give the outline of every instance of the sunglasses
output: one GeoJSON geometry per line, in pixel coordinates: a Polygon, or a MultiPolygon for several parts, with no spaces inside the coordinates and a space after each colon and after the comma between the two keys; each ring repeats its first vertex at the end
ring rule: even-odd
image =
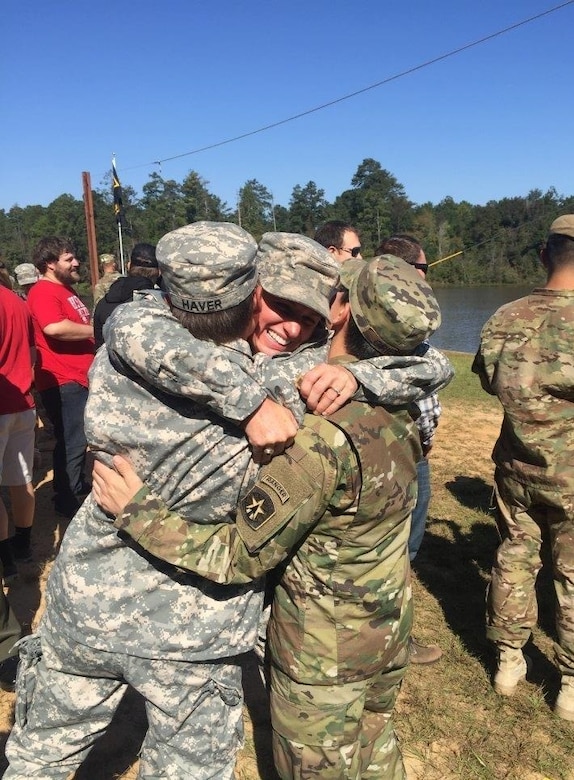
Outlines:
{"type": "Polygon", "coordinates": [[[361,250],[361,246],[357,246],[352,248],[341,247],[339,251],[346,251],[350,253],[353,258],[355,258],[360,254],[361,250]]]}
{"type": "Polygon", "coordinates": [[[412,266],[416,269],[421,271],[426,274],[428,271],[428,267],[429,267],[427,263],[416,263],[412,266]]]}

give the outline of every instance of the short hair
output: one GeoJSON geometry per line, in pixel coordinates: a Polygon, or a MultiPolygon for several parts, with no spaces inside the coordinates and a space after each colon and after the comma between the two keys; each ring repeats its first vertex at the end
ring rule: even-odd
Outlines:
{"type": "Polygon", "coordinates": [[[252,292],[248,297],[235,306],[213,312],[203,313],[184,311],[170,306],[172,314],[180,323],[186,329],[195,337],[202,340],[208,340],[219,344],[223,344],[243,336],[247,322],[253,317],[254,296],[252,292]]]}
{"type": "Polygon", "coordinates": [[[574,264],[574,239],[564,234],[553,233],[548,236],[545,247],[545,257],[549,272],[554,270],[554,269],[574,264]]]}
{"type": "Polygon", "coordinates": [[[137,276],[145,278],[155,283],[159,278],[160,275],[159,268],[155,267],[132,266],[131,263],[128,269],[127,275],[131,277],[137,277],[137,276]]]}
{"type": "Polygon", "coordinates": [[[375,256],[389,254],[402,259],[413,266],[420,261],[420,254],[423,247],[416,238],[407,234],[395,234],[384,240],[375,251],[375,256]]]}
{"type": "Polygon", "coordinates": [[[32,257],[32,261],[38,270],[40,274],[45,274],[49,262],[56,262],[62,254],[71,253],[75,255],[76,251],[75,247],[71,239],[62,237],[56,237],[55,236],[42,238],[36,245],[33,251],[32,257]]]}
{"type": "Polygon", "coordinates": [[[325,223],[317,229],[314,236],[314,240],[326,248],[333,246],[339,249],[342,248],[345,232],[350,231],[358,235],[356,228],[350,224],[339,220],[332,220],[325,223]]]}
{"type": "Polygon", "coordinates": [[[158,264],[156,254],[156,247],[148,243],[137,243],[133,248],[130,257],[130,263],[136,266],[152,268],[158,268],[158,264]]]}
{"type": "MultiPolygon", "coordinates": [[[[379,351],[365,339],[355,322],[351,312],[347,323],[344,342],[346,352],[360,360],[370,360],[383,354],[379,351]]],[[[338,288],[337,292],[341,293],[341,299],[343,303],[349,303],[350,298],[348,289],[342,286],[338,288]]]]}

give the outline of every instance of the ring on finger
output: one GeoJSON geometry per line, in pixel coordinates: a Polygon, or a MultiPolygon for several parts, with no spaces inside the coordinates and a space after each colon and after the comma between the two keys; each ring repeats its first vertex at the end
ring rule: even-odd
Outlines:
{"type": "Polygon", "coordinates": [[[269,456],[270,456],[274,454],[274,448],[270,447],[267,447],[263,449],[263,454],[269,456]]]}
{"type": "Polygon", "coordinates": [[[331,387],[327,389],[329,389],[333,390],[336,394],[338,397],[341,393],[341,390],[336,389],[336,388],[331,386],[331,387]]]}

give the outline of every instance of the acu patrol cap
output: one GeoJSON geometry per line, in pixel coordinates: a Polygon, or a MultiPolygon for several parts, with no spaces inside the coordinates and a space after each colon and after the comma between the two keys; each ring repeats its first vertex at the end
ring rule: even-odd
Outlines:
{"type": "Polygon", "coordinates": [[[327,250],[312,239],[299,234],[280,232],[269,232],[264,234],[259,245],[258,260],[259,282],[262,288],[272,295],[304,305],[328,319],[331,293],[338,283],[340,266],[327,250]]]}
{"type": "Polygon", "coordinates": [[[574,214],[567,214],[561,216],[554,220],[550,227],[549,235],[558,234],[567,236],[574,239],[574,214]]]}
{"type": "Polygon", "coordinates": [[[409,354],[439,328],[441,321],[441,313],[431,287],[418,273],[416,269],[403,260],[392,255],[381,255],[368,262],[361,260],[349,260],[341,265],[341,284],[348,290],[352,317],[366,341],[383,354],[409,354]]]}
{"type": "Polygon", "coordinates": [[[18,284],[21,285],[34,284],[38,279],[38,272],[35,266],[31,263],[24,263],[17,265],[14,269],[14,273],[18,284]]]}
{"type": "Polygon", "coordinates": [[[234,223],[200,221],[179,228],[163,236],[157,244],[156,253],[163,283],[173,306],[181,310],[197,313],[209,313],[233,307],[245,300],[254,290],[257,280],[256,256],[257,244],[251,235],[234,223]]]}

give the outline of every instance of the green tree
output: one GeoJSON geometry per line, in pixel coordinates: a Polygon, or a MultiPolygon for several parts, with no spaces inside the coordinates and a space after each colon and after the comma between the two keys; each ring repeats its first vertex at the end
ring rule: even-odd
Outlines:
{"type": "Polygon", "coordinates": [[[210,192],[207,187],[208,182],[195,171],[190,171],[181,185],[181,192],[184,205],[187,224],[200,220],[217,221],[226,221],[230,219],[231,212],[228,206],[218,197],[210,192]]]}
{"type": "Polygon", "coordinates": [[[337,218],[347,221],[358,229],[366,256],[370,255],[383,238],[397,232],[407,232],[412,222],[412,204],[406,196],[404,188],[390,172],[382,168],[379,162],[371,158],[367,158],[359,165],[351,183],[351,189],[343,192],[334,202],[333,211],[337,218]]]}
{"type": "Polygon", "coordinates": [[[259,241],[263,233],[275,229],[275,225],[272,195],[266,187],[255,179],[251,179],[246,182],[239,192],[237,220],[239,224],[259,241]]]}
{"type": "Polygon", "coordinates": [[[310,181],[303,187],[296,185],[293,189],[289,203],[289,231],[299,233],[312,237],[319,225],[325,221],[327,203],[323,189],[319,189],[314,181],[310,181]]]}
{"type": "Polygon", "coordinates": [[[187,223],[185,204],[180,185],[174,180],[166,180],[154,171],[142,188],[142,197],[139,204],[145,215],[145,227],[151,243],[155,243],[165,234],[187,223]]]}

